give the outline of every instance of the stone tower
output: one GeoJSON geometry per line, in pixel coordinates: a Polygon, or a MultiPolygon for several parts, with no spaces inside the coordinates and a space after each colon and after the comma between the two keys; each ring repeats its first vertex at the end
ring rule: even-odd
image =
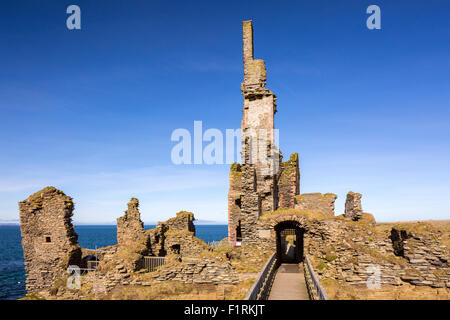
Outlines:
{"type": "Polygon", "coordinates": [[[74,205],[71,197],[67,196],[61,191],[53,187],[48,187],[32,195],[27,199],[19,203],[20,215],[20,224],[25,263],[27,274],[26,287],[28,292],[32,292],[51,287],[55,281],[64,275],[69,265],[75,265],[80,266],[81,258],[81,249],[78,244],[78,237],[73,228],[71,220],[74,205]]]}
{"type": "Polygon", "coordinates": [[[124,244],[133,242],[137,240],[144,235],[145,231],[143,223],[140,218],[139,205],[139,200],[135,198],[131,198],[128,204],[128,208],[123,216],[117,218],[117,238],[118,244],[124,244]]]}
{"type": "Polygon", "coordinates": [[[360,193],[355,193],[351,191],[347,194],[345,205],[345,211],[344,216],[351,219],[355,221],[359,220],[362,216],[362,212],[363,212],[361,204],[361,200],[362,196],[360,193]]]}
{"type": "Polygon", "coordinates": [[[253,242],[256,237],[255,224],[261,214],[276,210],[280,205],[294,207],[294,197],[299,191],[298,155],[293,161],[281,164],[282,155],[276,144],[277,136],[274,126],[274,116],[276,112],[276,102],[277,98],[273,92],[266,88],[266,70],[264,61],[254,58],[252,21],[243,21],[243,52],[244,80],[240,87],[244,98],[243,115],[241,124],[242,150],[242,165],[233,164],[230,173],[230,183],[228,201],[228,237],[230,242],[241,240],[247,243],[253,242]],[[296,169],[289,171],[289,177],[283,176],[282,169],[295,165],[296,169]],[[287,193],[281,197],[283,203],[280,203],[279,191],[280,183],[286,184],[281,188],[287,193]]]}

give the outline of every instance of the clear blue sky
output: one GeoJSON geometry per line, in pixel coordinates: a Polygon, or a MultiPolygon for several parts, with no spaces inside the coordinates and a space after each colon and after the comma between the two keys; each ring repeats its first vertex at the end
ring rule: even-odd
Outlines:
{"type": "Polygon", "coordinates": [[[0,220],[18,219],[18,202],[47,185],[53,185],[73,197],[76,204],[74,222],[111,223],[122,214],[130,197],[140,198],[143,221],[150,222],[167,219],[181,209],[193,211],[199,220],[227,221],[228,165],[172,165],[170,157],[172,131],[177,128],[192,129],[194,120],[202,120],[205,128],[239,128],[242,112],[240,85],[243,78],[241,20],[252,19],[254,24],[255,58],[265,59],[268,72],[268,87],[279,97],[275,126],[280,129],[280,145],[285,157],[294,152],[299,152],[302,177],[301,192],[333,192],[337,194],[336,211],[342,214],[346,192],[351,191],[363,193],[363,208],[381,221],[450,218],[450,3],[446,1],[119,1],[108,0],[43,1],[16,0],[0,2],[0,220]],[[71,31],[66,28],[66,7],[71,4],[80,5],[82,14],[82,30],[71,31]],[[365,9],[373,3],[381,7],[381,30],[367,30],[365,9]]]}

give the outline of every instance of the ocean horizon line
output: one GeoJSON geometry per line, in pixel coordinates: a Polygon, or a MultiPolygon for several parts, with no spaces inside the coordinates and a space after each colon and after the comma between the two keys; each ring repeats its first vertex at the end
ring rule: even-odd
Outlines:
{"type": "MultiPolygon", "coordinates": [[[[75,222],[72,224],[76,227],[77,226],[117,226],[117,223],[97,222],[75,222]]],[[[224,225],[228,225],[228,223],[224,222],[216,221],[218,222],[195,222],[194,220],[194,225],[220,225],[220,226],[224,225]]],[[[2,223],[0,221],[0,226],[20,226],[20,222],[2,223]]],[[[160,222],[147,222],[149,223],[144,222],[144,226],[155,226],[160,222]]]]}

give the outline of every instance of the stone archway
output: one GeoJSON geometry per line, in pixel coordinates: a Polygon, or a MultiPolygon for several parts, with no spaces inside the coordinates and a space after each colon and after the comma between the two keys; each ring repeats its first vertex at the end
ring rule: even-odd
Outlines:
{"type": "Polygon", "coordinates": [[[297,263],[303,261],[304,251],[304,236],[308,229],[308,220],[302,216],[294,213],[292,214],[281,214],[268,218],[265,222],[266,228],[270,229],[271,238],[273,241],[274,249],[276,249],[278,261],[289,263],[297,263]],[[287,253],[286,250],[290,250],[287,253]]]}
{"type": "Polygon", "coordinates": [[[277,214],[273,214],[265,216],[259,221],[258,232],[258,241],[260,241],[271,247],[277,253],[278,261],[282,261],[282,248],[288,249],[284,243],[286,241],[285,236],[292,236],[287,239],[289,241],[292,247],[295,243],[294,252],[294,257],[292,260],[295,262],[301,262],[303,259],[305,248],[305,242],[308,243],[307,234],[310,229],[309,220],[305,217],[303,215],[288,211],[277,214]]]}
{"type": "Polygon", "coordinates": [[[297,221],[291,220],[288,220],[280,222],[274,226],[274,230],[276,235],[276,247],[278,260],[281,263],[298,263],[303,261],[304,253],[304,234],[305,230],[297,221]]]}

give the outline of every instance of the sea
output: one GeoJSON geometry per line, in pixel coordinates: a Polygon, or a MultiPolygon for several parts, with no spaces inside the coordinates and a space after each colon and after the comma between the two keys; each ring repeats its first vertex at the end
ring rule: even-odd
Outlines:
{"type": "MultiPolygon", "coordinates": [[[[26,278],[24,266],[23,252],[21,242],[20,227],[17,225],[0,225],[0,300],[12,300],[20,298],[26,295],[25,282],[26,278]]],[[[74,227],[79,237],[78,241],[80,246],[84,248],[94,249],[116,244],[117,242],[115,225],[79,225],[74,227]]],[[[227,225],[196,225],[196,236],[208,243],[221,240],[227,236],[227,225]]],[[[145,229],[150,229],[156,227],[153,225],[144,225],[145,229]]]]}

